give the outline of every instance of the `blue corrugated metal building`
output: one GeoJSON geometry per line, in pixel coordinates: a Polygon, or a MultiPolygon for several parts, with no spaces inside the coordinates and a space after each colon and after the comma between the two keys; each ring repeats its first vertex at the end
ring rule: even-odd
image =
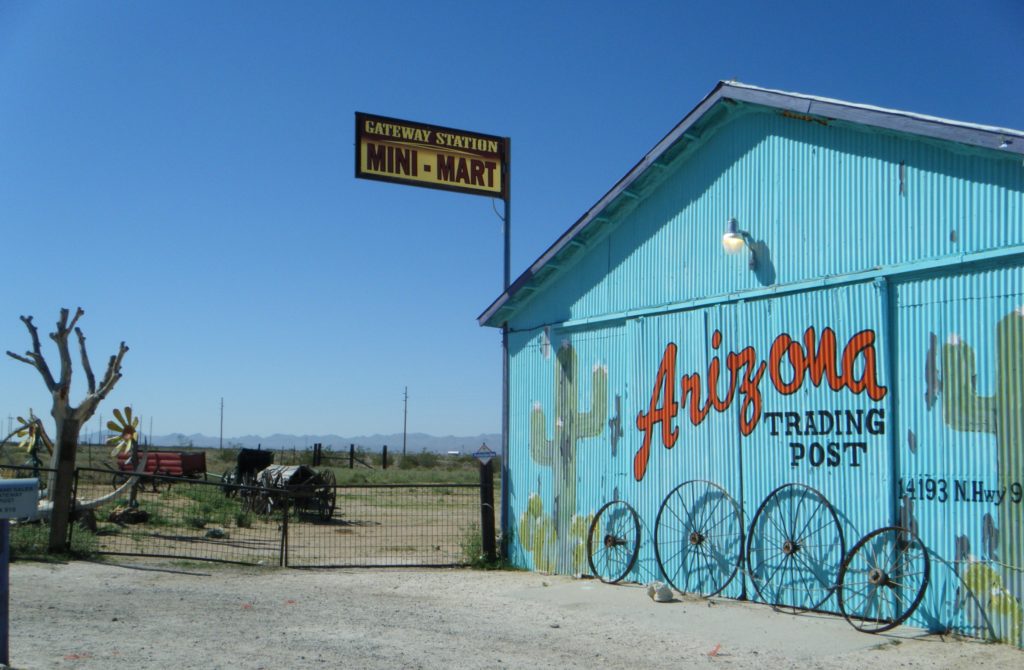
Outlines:
{"type": "Polygon", "coordinates": [[[915,599],[924,563],[910,534],[877,535],[859,547],[862,558],[889,562],[890,574],[858,591],[854,563],[840,576],[843,559],[864,535],[888,525],[911,529],[928,550],[928,586],[909,623],[931,629],[995,636],[1020,645],[1024,586],[1024,133],[723,81],[480,316],[480,324],[506,329],[507,441],[503,466],[502,525],[509,559],[523,568],[643,582],[666,579],[681,590],[755,599],[786,607],[840,611],[836,582],[845,577],[844,608],[884,623],[915,599]]]}

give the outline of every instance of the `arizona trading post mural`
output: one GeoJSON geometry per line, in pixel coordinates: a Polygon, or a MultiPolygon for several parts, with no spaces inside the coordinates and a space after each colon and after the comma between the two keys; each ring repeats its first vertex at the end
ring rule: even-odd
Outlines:
{"type": "Polygon", "coordinates": [[[928,116],[912,125],[884,110],[722,83],[562,239],[576,242],[554,247],[481,316],[481,324],[508,327],[510,425],[504,487],[506,549],[521,568],[639,582],[666,581],[679,591],[758,600],[786,609],[842,612],[867,631],[901,623],[1021,643],[1024,564],[1024,174],[1020,153],[1006,155],[1007,133],[953,122],[937,128],[928,116]],[[747,256],[729,257],[719,250],[738,222],[757,229],[742,233],[747,256]]]}

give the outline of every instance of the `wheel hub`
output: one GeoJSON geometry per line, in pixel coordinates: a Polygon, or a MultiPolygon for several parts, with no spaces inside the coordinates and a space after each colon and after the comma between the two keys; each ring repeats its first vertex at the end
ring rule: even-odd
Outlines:
{"type": "Polygon", "coordinates": [[[617,537],[610,534],[606,534],[604,538],[604,546],[607,548],[611,548],[627,544],[626,540],[622,538],[617,537]]]}
{"type": "Polygon", "coordinates": [[[792,555],[796,553],[800,548],[796,542],[792,540],[786,540],[783,545],[782,550],[785,555],[792,555]]]}
{"type": "Polygon", "coordinates": [[[704,535],[697,531],[692,531],[689,536],[689,541],[691,545],[697,546],[703,543],[705,539],[704,535]]]}
{"type": "Polygon", "coordinates": [[[889,584],[889,579],[887,573],[883,570],[879,568],[872,568],[868,574],[868,579],[871,584],[875,586],[884,586],[889,584]]]}

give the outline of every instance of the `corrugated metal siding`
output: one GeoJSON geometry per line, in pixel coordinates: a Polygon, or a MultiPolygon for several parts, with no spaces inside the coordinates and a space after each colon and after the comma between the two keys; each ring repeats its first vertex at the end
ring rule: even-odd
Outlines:
{"type": "Polygon", "coordinates": [[[527,304],[534,323],[559,322],[744,290],[866,270],[875,267],[948,257],[1024,244],[1024,226],[1018,225],[1024,201],[1024,172],[1019,161],[839,124],[825,125],[766,112],[740,114],[716,130],[703,146],[668,169],[672,173],[609,231],[589,242],[586,250],[527,304]],[[719,243],[726,223],[731,216],[769,252],[756,273],[746,272],[743,256],[724,257],[719,243]]]}
{"type": "MultiPolygon", "coordinates": [[[[738,351],[747,346],[755,347],[758,359],[767,363],[760,385],[763,407],[760,422],[742,442],[744,507],[749,525],[759,506],[778,486],[790,483],[804,484],[822,493],[837,513],[847,549],[862,535],[890,521],[891,475],[890,424],[887,420],[888,390],[883,289],[869,283],[729,306],[728,351],[738,351]],[[823,358],[825,364],[834,366],[839,389],[831,388],[827,371],[817,385],[809,371],[798,375],[791,355],[776,361],[771,354],[774,343],[787,336],[796,342],[797,360],[827,349],[831,330],[834,353],[823,358]],[[775,375],[784,385],[803,380],[792,393],[782,393],[773,379],[775,375]],[[870,343],[846,365],[847,353],[853,354],[859,337],[870,343]],[[861,389],[858,381],[874,379],[875,399],[869,389],[861,389]]],[[[807,558],[823,575],[836,576],[843,553],[838,543],[829,553],[822,547],[822,560],[807,558]]],[[[835,598],[827,600],[822,609],[837,612],[835,598]]],[[[815,539],[835,542],[838,538],[824,531],[815,539]]],[[[827,515],[823,509],[817,519],[827,515]]]]}
{"type": "MultiPolygon", "coordinates": [[[[892,286],[879,281],[623,321],[605,328],[582,330],[541,329],[512,335],[511,482],[510,510],[517,541],[511,545],[513,562],[522,567],[573,574],[587,572],[585,542],[592,515],[607,501],[622,500],[636,508],[643,526],[639,559],[627,580],[643,582],[661,578],[654,551],[655,521],[663,499],[681,482],[703,478],[724,487],[740,504],[747,530],[760,504],[780,485],[796,482],[815,488],[827,498],[839,516],[847,550],[872,529],[910,522],[935,555],[929,594],[911,623],[928,628],[981,634],[979,621],[1000,619],[986,609],[963,601],[968,568],[1010,589],[1020,588],[1022,472],[1019,442],[1024,405],[1024,272],[1019,266],[892,286]],[[728,356],[749,349],[757,366],[764,365],[758,385],[760,416],[746,436],[740,428],[741,412],[754,416],[738,387],[727,409],[690,419],[694,399],[681,388],[681,378],[698,373],[703,381],[697,407],[706,402],[709,370],[716,359],[721,371],[716,389],[723,401],[729,397],[728,356]],[[666,391],[655,384],[668,345],[675,345],[675,366],[668,378],[679,407],[672,423],[679,436],[671,450],[662,445],[660,425],[654,427],[644,476],[638,480],[633,460],[644,438],[636,417],[664,405],[666,391]],[[772,346],[785,336],[799,344],[797,354],[819,351],[832,332],[835,352],[823,359],[842,379],[836,389],[829,386],[827,370],[818,384],[807,372],[796,391],[779,392],[797,376],[790,357],[772,358],[772,346]],[[950,426],[965,400],[951,389],[956,374],[968,375],[961,385],[985,398],[1008,392],[1014,398],[995,402],[1010,418],[988,416],[950,426]],[[1000,456],[1000,430],[1011,431],[1016,456],[1000,456]],[[974,369],[951,369],[963,347],[970,347],[974,369]],[[852,340],[871,334],[858,354],[843,361],[852,340]],[[874,379],[875,397],[858,383],[874,379]],[[544,442],[546,452],[531,447],[544,442]]],[[[721,595],[758,599],[752,583],[739,576],[721,595]]],[[[820,609],[837,612],[837,600],[829,598],[820,609]]],[[[825,575],[837,572],[838,564],[820,567],[825,575]]]]}
{"type": "MultiPolygon", "coordinates": [[[[514,316],[511,339],[509,527],[514,531],[510,558],[521,567],[566,573],[586,572],[585,539],[591,517],[606,501],[623,499],[636,509],[643,525],[640,558],[627,579],[643,582],[661,578],[652,544],[659,507],[672,488],[689,479],[707,479],[724,487],[740,503],[746,529],[762,501],[779,485],[796,481],[821,491],[838,513],[848,549],[874,528],[911,521],[935,556],[928,596],[911,623],[979,635],[990,620],[998,634],[1021,645],[1019,626],[1010,632],[1024,594],[1024,273],[1019,265],[948,274],[920,262],[1024,244],[1024,171],[1018,161],[872,131],[760,113],[741,115],[720,127],[615,225],[596,236],[514,316]],[[701,375],[700,402],[706,402],[709,370],[719,365],[718,394],[729,394],[728,355],[746,352],[767,366],[758,384],[761,418],[745,432],[741,418],[745,394],[737,390],[729,405],[690,420],[691,397],[683,397],[683,379],[701,375]],[[781,389],[797,373],[783,356],[776,383],[772,378],[771,347],[786,335],[800,345],[793,354],[822,346],[827,329],[835,338],[836,389],[806,377],[797,390],[781,389]],[[670,343],[677,355],[668,381],[680,406],[672,422],[679,435],[671,450],[662,445],[660,425],[654,426],[645,472],[639,477],[634,462],[645,436],[636,419],[664,404],[664,390],[655,391],[660,366],[670,343]],[[910,262],[934,277],[857,283],[742,301],[742,292],[910,262]],[[745,256],[724,257],[719,243],[725,222],[731,215],[766,248],[756,273],[747,270],[745,256]],[[620,315],[584,328],[561,325],[603,315],[620,315]],[[876,383],[874,397],[861,387],[870,362],[876,383]],[[861,346],[844,367],[843,354],[858,335],[861,346]],[[688,301],[723,295],[720,304],[687,306],[688,301]],[[624,318],[621,313],[647,308],[649,316],[624,318]]],[[[757,597],[750,580],[739,576],[722,595],[757,597]]],[[[834,597],[822,609],[836,611],[834,597]]]]}
{"type": "Polygon", "coordinates": [[[1024,287],[1024,270],[1020,266],[980,271],[974,274],[923,279],[898,286],[897,301],[899,416],[898,485],[904,522],[912,523],[927,546],[949,564],[935,565],[926,601],[915,617],[916,624],[935,629],[954,627],[977,635],[983,622],[975,601],[964,598],[965,589],[975,592],[1002,638],[1013,638],[1001,608],[1020,614],[1019,605],[1012,605],[999,589],[1006,589],[1017,598],[1024,596],[1024,499],[1024,287]]]}

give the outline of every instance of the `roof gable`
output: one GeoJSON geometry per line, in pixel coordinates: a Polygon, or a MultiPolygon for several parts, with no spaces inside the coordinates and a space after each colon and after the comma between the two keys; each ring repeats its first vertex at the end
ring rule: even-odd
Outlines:
{"type": "Polygon", "coordinates": [[[710,94],[706,97],[593,206],[563,234],[497,299],[479,316],[480,325],[498,326],[517,310],[544,283],[564,267],[595,238],[603,234],[609,223],[620,220],[663,180],[668,167],[683,156],[699,148],[736,110],[755,108],[780,112],[787,117],[826,124],[836,122],[876,129],[942,143],[954,143],[995,155],[1024,155],[1024,132],[952,121],[923,115],[880,108],[817,97],[771,90],[730,82],[720,82],[710,94]]]}

